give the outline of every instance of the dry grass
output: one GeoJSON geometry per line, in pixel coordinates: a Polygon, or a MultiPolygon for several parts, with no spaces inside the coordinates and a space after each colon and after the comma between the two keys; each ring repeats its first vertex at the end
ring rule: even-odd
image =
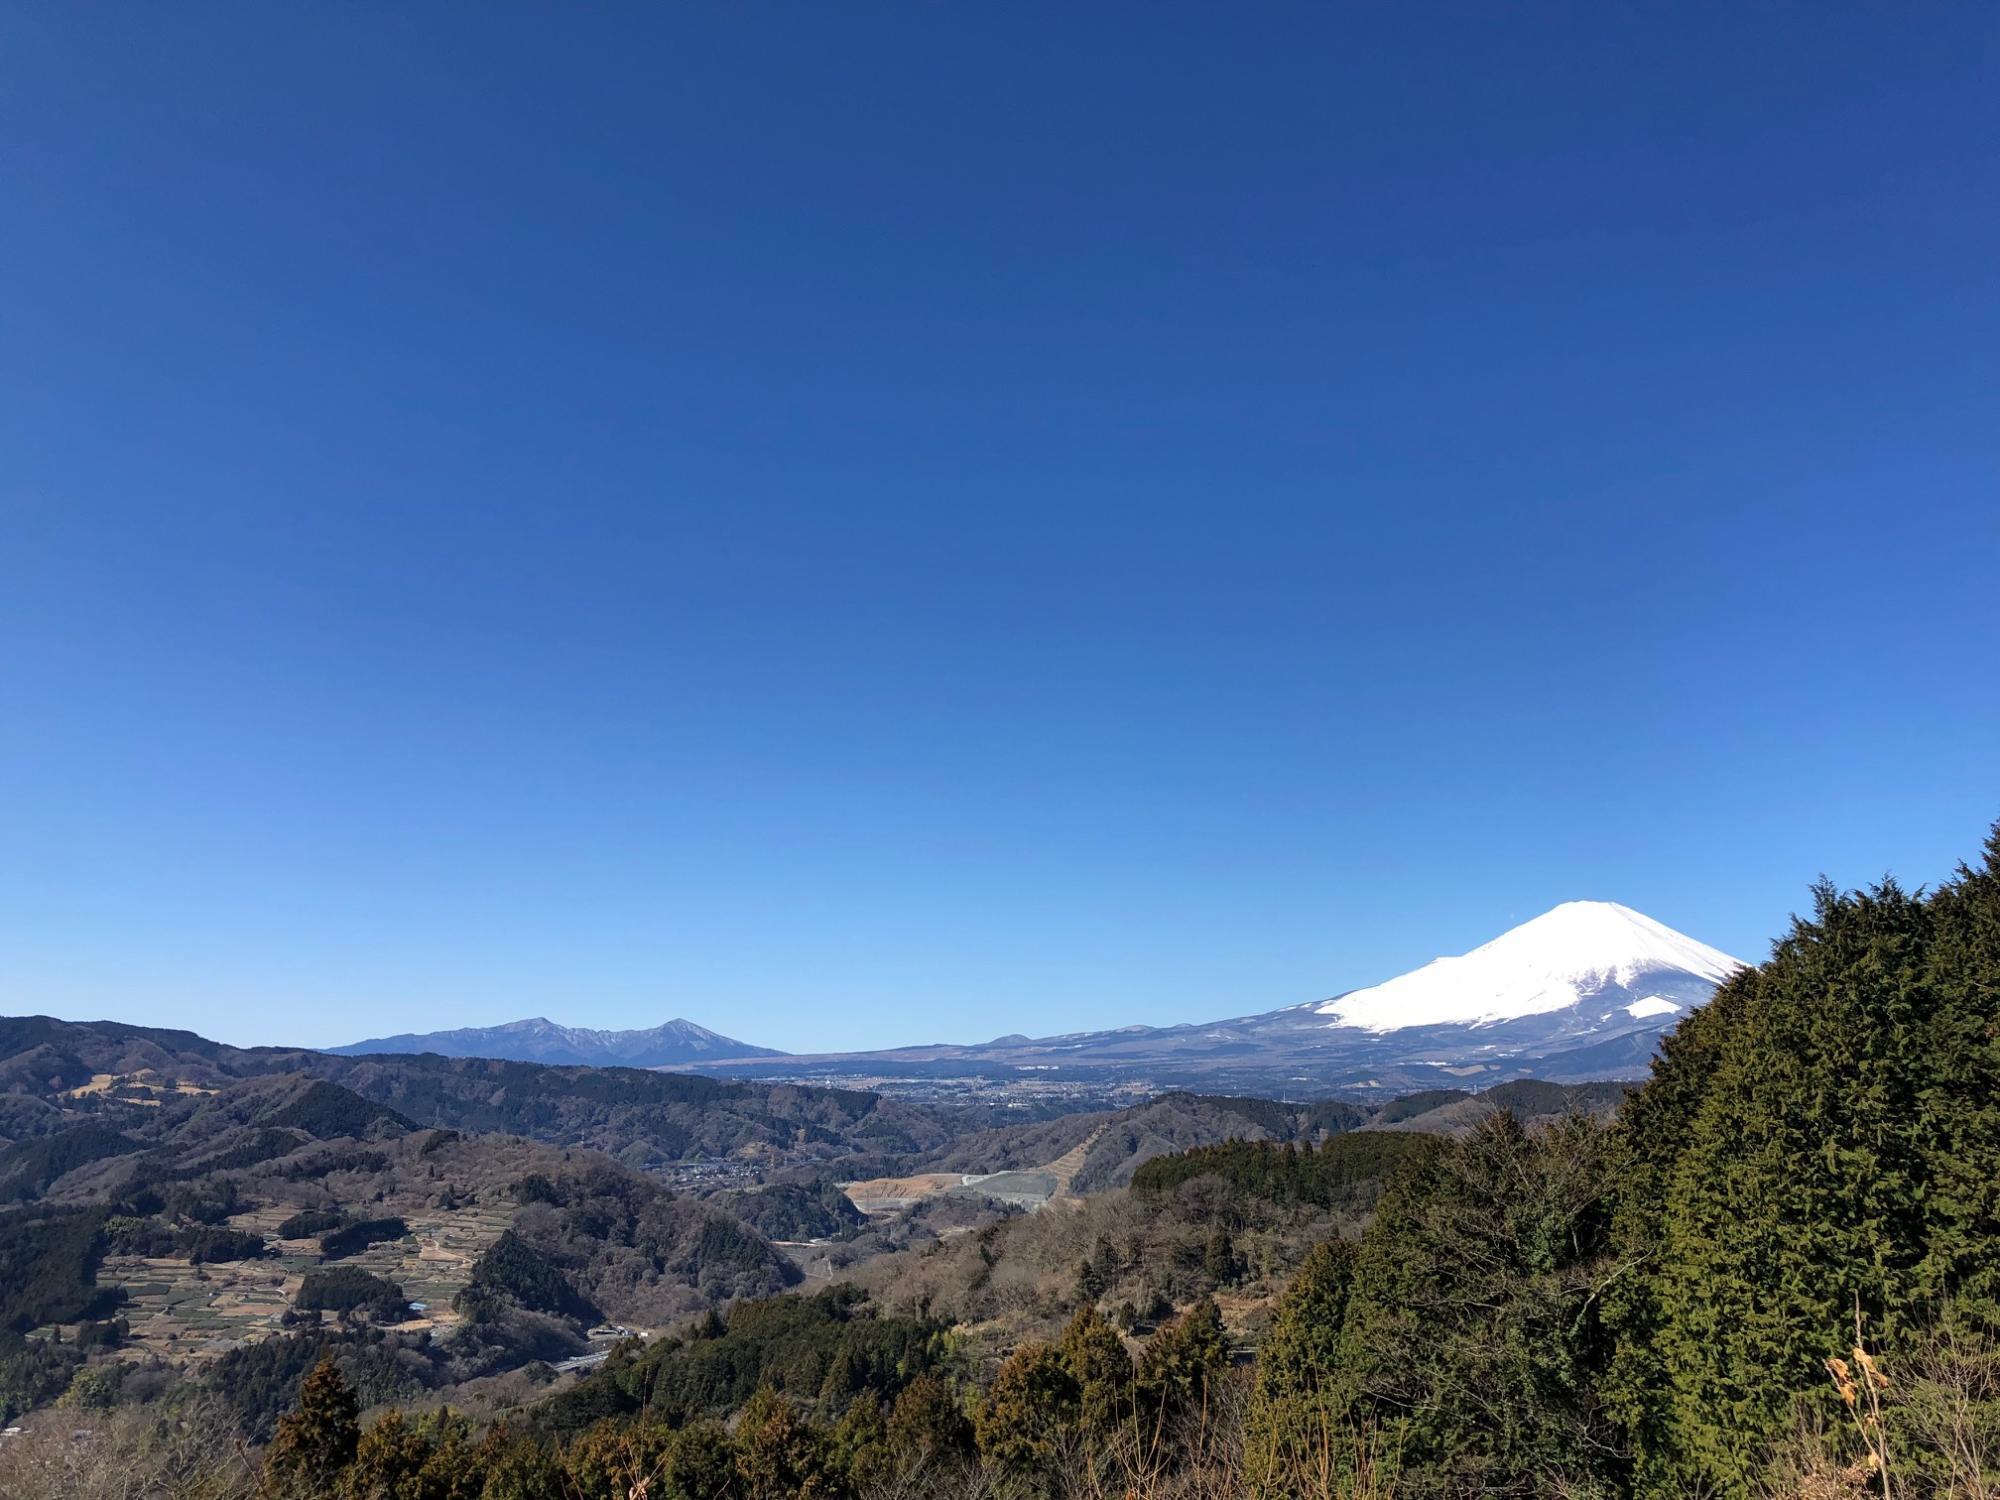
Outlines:
{"type": "Polygon", "coordinates": [[[45,1411],[23,1435],[0,1443],[0,1495],[38,1500],[254,1500],[262,1494],[258,1464],[233,1437],[225,1414],[217,1407],[198,1401],[178,1405],[172,1412],[128,1411],[84,1416],[64,1410],[45,1411]]]}
{"type": "Polygon", "coordinates": [[[1894,1368],[1867,1349],[1858,1318],[1850,1355],[1828,1359],[1826,1368],[1847,1420],[1833,1428],[1803,1415],[1794,1433],[1774,1453],[1764,1494],[1771,1500],[2000,1500],[2000,1343],[1990,1334],[1945,1324],[1923,1339],[1894,1368]]]}
{"type": "Polygon", "coordinates": [[[120,1097],[122,1102],[136,1105],[158,1107],[166,1098],[211,1095],[217,1090],[185,1082],[166,1083],[151,1069],[142,1069],[132,1074],[96,1073],[88,1082],[66,1091],[66,1098],[87,1098],[111,1094],[113,1090],[126,1090],[120,1097]],[[134,1095],[133,1090],[143,1091],[134,1095]]]}

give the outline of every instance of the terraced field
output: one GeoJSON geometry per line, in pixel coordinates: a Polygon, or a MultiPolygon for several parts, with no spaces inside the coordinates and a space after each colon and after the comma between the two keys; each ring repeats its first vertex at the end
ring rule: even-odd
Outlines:
{"type": "MultiPolygon", "coordinates": [[[[132,1337],[132,1358],[155,1355],[177,1363],[191,1363],[277,1332],[306,1272],[321,1264],[316,1239],[278,1241],[275,1229],[292,1210],[276,1205],[233,1217],[231,1227],[262,1234],[274,1254],[264,1259],[194,1266],[181,1259],[109,1256],[99,1270],[99,1284],[123,1288],[132,1337]]],[[[400,1285],[411,1301],[426,1304],[423,1314],[404,1327],[445,1327],[456,1320],[450,1304],[469,1279],[473,1262],[512,1222],[515,1205],[503,1201],[447,1211],[403,1212],[411,1233],[340,1260],[400,1285]]]]}
{"type": "Polygon", "coordinates": [[[455,1321],[449,1304],[470,1278],[472,1265],[512,1222],[517,1207],[510,1202],[474,1205],[444,1213],[403,1214],[412,1231],[402,1239],[380,1243],[339,1261],[400,1284],[411,1301],[426,1304],[428,1320],[436,1324],[455,1321]]]}
{"type": "Polygon", "coordinates": [[[99,1285],[120,1287],[127,1297],[123,1314],[131,1325],[131,1356],[155,1355],[180,1364],[219,1354],[245,1341],[259,1339],[276,1331],[300,1284],[304,1270],[317,1263],[317,1254],[195,1267],[180,1259],[109,1256],[99,1270],[99,1285]]]}

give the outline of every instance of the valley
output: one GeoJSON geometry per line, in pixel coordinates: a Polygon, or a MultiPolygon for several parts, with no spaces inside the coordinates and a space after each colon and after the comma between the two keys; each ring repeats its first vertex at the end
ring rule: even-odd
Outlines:
{"type": "MultiPolygon", "coordinates": [[[[585,1089],[575,1068],[387,1055],[352,1061],[302,1053],[238,1054],[201,1039],[122,1027],[2,1022],[30,1045],[0,1067],[46,1069],[46,1092],[12,1091],[34,1130],[0,1149],[0,1192],[97,1229],[104,1247],[69,1305],[102,1304],[117,1320],[119,1363],[197,1372],[233,1350],[327,1325],[296,1310],[307,1276],[332,1263],[394,1288],[406,1311],[353,1327],[404,1342],[462,1341],[462,1300],[482,1259],[508,1234],[559,1266],[607,1318],[633,1330],[669,1327],[724,1299],[884,1265],[1025,1215],[1123,1190],[1148,1160],[1223,1141],[1317,1142],[1351,1130],[1463,1128],[1447,1106],[1479,1103],[1467,1093],[1412,1100],[1413,1114],[1339,1102],[1311,1105],[1170,1093],[1134,1105],[1050,1114],[1050,1095],[1013,1108],[917,1104],[779,1083],[729,1084],[630,1070],[591,1072],[585,1089]],[[334,1258],[324,1245],[330,1229],[362,1223],[386,1227],[334,1258]],[[136,1053],[146,1060],[130,1074],[106,1070],[136,1053]],[[504,1078],[505,1102],[477,1083],[504,1078]],[[637,1253],[639,1279],[620,1269],[637,1253]]],[[[596,1317],[530,1329],[478,1370],[543,1358],[575,1370],[596,1317]]],[[[1536,1118],[1574,1107],[1608,1110],[1620,1092],[1519,1085],[1482,1104],[1536,1118]]],[[[40,1339],[86,1327],[71,1313],[20,1331],[40,1339]]]]}
{"type": "MultiPolygon", "coordinates": [[[[1018,1090],[989,1070],[864,1074],[882,1087],[520,1059],[231,1047],[192,1033],[39,1017],[0,1019],[0,1405],[38,1435],[57,1414],[113,1422],[195,1410],[251,1444],[275,1443],[313,1380],[340,1382],[371,1421],[428,1424],[505,1419],[545,1456],[585,1453],[591,1432],[676,1415],[673,1432],[740,1447],[765,1419],[796,1423],[831,1455],[843,1424],[881,1422],[921,1400],[950,1459],[1030,1475],[1092,1420],[1057,1394],[1045,1447],[1019,1449],[1008,1393],[1038,1359],[1059,1394],[1092,1359],[1128,1413],[1180,1433],[1196,1391],[1222,1392],[1238,1368],[1257,1372],[1230,1400],[1245,1423],[1268,1420],[1267,1373],[1296,1357],[1304,1306],[1346,1288],[1317,1313],[1385,1371],[1434,1335],[1410,1305],[1447,1330],[1470,1315],[1468,1340],[1426,1357],[1468,1360],[1519,1295],[1564,1307],[1620,1254],[1616,1216],[1655,1212],[1631,1195],[1653,1150],[1677,1148],[1645,1123],[1680,1104],[1660,1084],[1728,1029],[1768,971],[1723,974],[1715,1002],[1699,1002],[1706,975],[1652,964],[1649,945],[1690,951],[1621,913],[1558,911],[1570,954],[1553,962],[1534,924],[1442,968],[1469,986],[1476,1019],[1439,1022],[1430,969],[1381,988],[1416,992],[1420,1023],[1382,1045],[1430,1048],[1423,1089],[1325,1089],[1303,1099],[1154,1087],[1121,1071],[1035,1069],[1018,1090]],[[1471,1058],[1507,1027],[1669,1044],[1651,1082],[1515,1077],[1471,1058]],[[1494,1312],[1474,1315],[1426,1279],[1458,1255],[1494,1312]],[[1593,946],[1604,931],[1641,933],[1637,957],[1593,946]]],[[[1387,1003],[1365,995],[1281,1013],[1265,1036],[1365,1030],[1342,1021],[1387,1003]]],[[[870,1465],[914,1462],[882,1430],[850,1436],[870,1465]]],[[[1593,1407],[1542,1412],[1564,1441],[1606,1420],[1593,1407]]],[[[861,1493],[855,1468],[834,1487],[861,1493]]]]}

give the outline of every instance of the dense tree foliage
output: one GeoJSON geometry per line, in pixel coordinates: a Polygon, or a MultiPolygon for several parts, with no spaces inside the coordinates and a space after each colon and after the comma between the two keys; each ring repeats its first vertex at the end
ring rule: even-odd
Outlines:
{"type": "Polygon", "coordinates": [[[305,1274],[293,1304],[302,1311],[364,1312],[379,1322],[397,1322],[408,1316],[409,1304],[401,1286],[355,1267],[336,1266],[312,1269],[305,1274]]]}
{"type": "Polygon", "coordinates": [[[187,1227],[176,1234],[173,1243],[174,1253],[185,1258],[192,1264],[236,1261],[259,1258],[266,1254],[266,1246],[262,1236],[256,1233],[215,1226],[200,1225],[187,1227]]]}
{"type": "Polygon", "coordinates": [[[1476,1097],[1469,1091],[1457,1089],[1433,1089],[1402,1096],[1384,1106],[1377,1117],[1377,1124],[1386,1125],[1399,1123],[1440,1107],[1476,1097]]]}
{"type": "Polygon", "coordinates": [[[240,1183],[234,1177],[221,1176],[181,1183],[166,1190],[160,1208],[168,1217],[189,1223],[215,1226],[223,1224],[229,1217],[250,1207],[242,1192],[240,1183]]]}
{"type": "Polygon", "coordinates": [[[68,1172],[93,1162],[141,1150],[140,1143],[110,1126],[92,1122],[57,1134],[17,1141],[0,1150],[0,1198],[22,1200],[38,1196],[68,1172]]]}
{"type": "Polygon", "coordinates": [[[1309,1475],[1328,1490],[1336,1476],[1336,1438],[1346,1427],[1351,1390],[1344,1380],[1340,1346],[1354,1274],[1354,1246],[1336,1239],[1315,1247],[1279,1301],[1270,1333],[1259,1352],[1253,1396],[1245,1427],[1242,1459],[1246,1481],[1256,1493],[1282,1493],[1292,1481],[1309,1475]]]}
{"type": "Polygon", "coordinates": [[[296,1403],[302,1380],[322,1359],[331,1358],[365,1405],[415,1400],[447,1374],[444,1352],[424,1334],[398,1334],[362,1325],[265,1338],[225,1352],[204,1365],[198,1387],[203,1398],[213,1402],[232,1431],[259,1443],[270,1440],[277,1418],[296,1403]]]}
{"type": "Polygon", "coordinates": [[[385,1217],[354,1222],[326,1233],[319,1241],[322,1257],[331,1260],[357,1253],[376,1243],[400,1238],[409,1232],[407,1224],[401,1217],[385,1217]]]}
{"type": "Polygon", "coordinates": [[[1795,1402],[1831,1403],[1823,1362],[1852,1344],[1856,1312],[1890,1358],[1941,1316],[1993,1316],[2000,1285],[2000,829],[1984,861],[1927,897],[1887,883],[1862,893],[1817,888],[1813,916],[1796,921],[1766,964],[1736,978],[1672,1037],[1653,1079],[1625,1114],[1626,1161],[1616,1209],[1620,1248],[1638,1269],[1614,1303],[1620,1346],[1612,1390],[1632,1434],[1642,1488],[1685,1486],[1747,1492],[1769,1443],[1790,1425],[1795,1402]]]}
{"type": "Polygon", "coordinates": [[[1218,1307],[1212,1299],[1205,1296],[1159,1330],[1143,1349],[1135,1385],[1144,1411],[1156,1417],[1176,1422],[1204,1411],[1212,1383],[1227,1366],[1229,1352],[1218,1307]]]}
{"type": "Polygon", "coordinates": [[[484,1252],[474,1266],[470,1281],[459,1295],[459,1308],[473,1321],[491,1321],[497,1304],[510,1303],[528,1310],[588,1322],[598,1321],[603,1314],[586,1298],[582,1297],[559,1268],[528,1246],[510,1228],[484,1252]]]}
{"type": "Polygon", "coordinates": [[[80,1346],[26,1338],[10,1330],[0,1329],[0,1423],[8,1423],[23,1412],[55,1400],[65,1391],[86,1354],[80,1346]]]}
{"type": "Polygon", "coordinates": [[[736,1217],[766,1239],[777,1241],[806,1241],[847,1235],[867,1221],[836,1183],[825,1180],[811,1185],[781,1184],[738,1195],[727,1204],[736,1217]]]}
{"type": "Polygon", "coordinates": [[[278,1421],[267,1467],[281,1491],[307,1500],[332,1493],[339,1486],[349,1465],[355,1460],[360,1435],[357,1398],[330,1358],[322,1358],[303,1382],[296,1405],[278,1421]]]}
{"type": "Polygon", "coordinates": [[[1403,1487],[1411,1493],[1581,1494],[1616,1479],[1609,1461],[1618,1444],[1597,1386],[1609,1350],[1599,1315],[1609,1224],[1608,1190],[1615,1160],[1605,1130],[1582,1115],[1531,1136],[1504,1111],[1446,1150],[1418,1158],[1390,1190],[1357,1252],[1337,1361],[1356,1424],[1388,1430],[1403,1462],[1403,1487]]]}
{"type": "Polygon", "coordinates": [[[278,1238],[287,1240],[313,1237],[342,1226],[346,1221],[346,1213],[337,1209],[308,1209],[292,1215],[280,1223],[276,1231],[278,1238]]]}
{"type": "Polygon", "coordinates": [[[660,1340],[635,1358],[621,1359],[546,1404],[545,1419],[558,1428],[577,1429],[602,1416],[647,1411],[666,1421],[728,1415],[763,1385],[837,1413],[863,1392],[876,1401],[892,1401],[909,1381],[935,1365],[941,1354],[942,1327],[924,1320],[883,1316],[866,1306],[852,1287],[836,1287],[810,1297],[787,1295],[735,1305],[725,1323],[687,1340],[660,1340]]]}
{"type": "Polygon", "coordinates": [[[1077,1381],[1058,1345],[1032,1340],[1019,1347],[1003,1362],[979,1404],[975,1417],[975,1436],[980,1452],[1017,1477],[1036,1477],[1050,1474],[1063,1456],[1081,1410],[1077,1381]]]}
{"type": "Polygon", "coordinates": [[[85,1317],[102,1300],[94,1275],[104,1250],[103,1215],[95,1211],[38,1213],[17,1211],[0,1219],[0,1329],[21,1333],[45,1324],[85,1317]]]}
{"type": "Polygon", "coordinates": [[[298,1130],[322,1140],[363,1136],[380,1123],[406,1130],[412,1123],[393,1110],[328,1081],[319,1079],[311,1080],[293,1096],[259,1117],[262,1126],[298,1130]]]}
{"type": "Polygon", "coordinates": [[[1278,1203],[1305,1203],[1332,1208],[1378,1186],[1406,1160],[1436,1148],[1434,1137],[1395,1132],[1358,1132],[1333,1136],[1317,1147],[1310,1142],[1232,1141],[1146,1161],[1133,1173],[1132,1190],[1140,1196],[1161,1196],[1201,1177],[1217,1177],[1243,1197],[1278,1203]]]}
{"type": "Polygon", "coordinates": [[[705,1303],[768,1296],[798,1281],[798,1271],[765,1240],[713,1201],[698,1201],[672,1193],[658,1183],[598,1158],[577,1164],[550,1184],[554,1198],[525,1205],[512,1226],[518,1239],[562,1272],[580,1295],[599,1308],[622,1301],[625,1316],[641,1323],[658,1323],[699,1310],[705,1303]]]}

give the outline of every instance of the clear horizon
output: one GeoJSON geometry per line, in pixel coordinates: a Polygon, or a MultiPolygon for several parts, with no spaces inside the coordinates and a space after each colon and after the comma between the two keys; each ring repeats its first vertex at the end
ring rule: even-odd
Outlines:
{"type": "Polygon", "coordinates": [[[0,55],[0,167],[8,187],[0,436],[0,1011],[178,1027],[237,1044],[324,1045],[537,1017],[607,1030],[685,1018],[750,1043],[806,1053],[1211,1020],[1327,998],[1473,947],[1567,899],[1611,899],[1755,963],[1823,874],[1841,885],[1944,880],[2000,817],[2000,88],[2000,22],[1986,12],[1620,10],[1068,8],[277,11],[132,5],[13,14],[0,55]]]}

